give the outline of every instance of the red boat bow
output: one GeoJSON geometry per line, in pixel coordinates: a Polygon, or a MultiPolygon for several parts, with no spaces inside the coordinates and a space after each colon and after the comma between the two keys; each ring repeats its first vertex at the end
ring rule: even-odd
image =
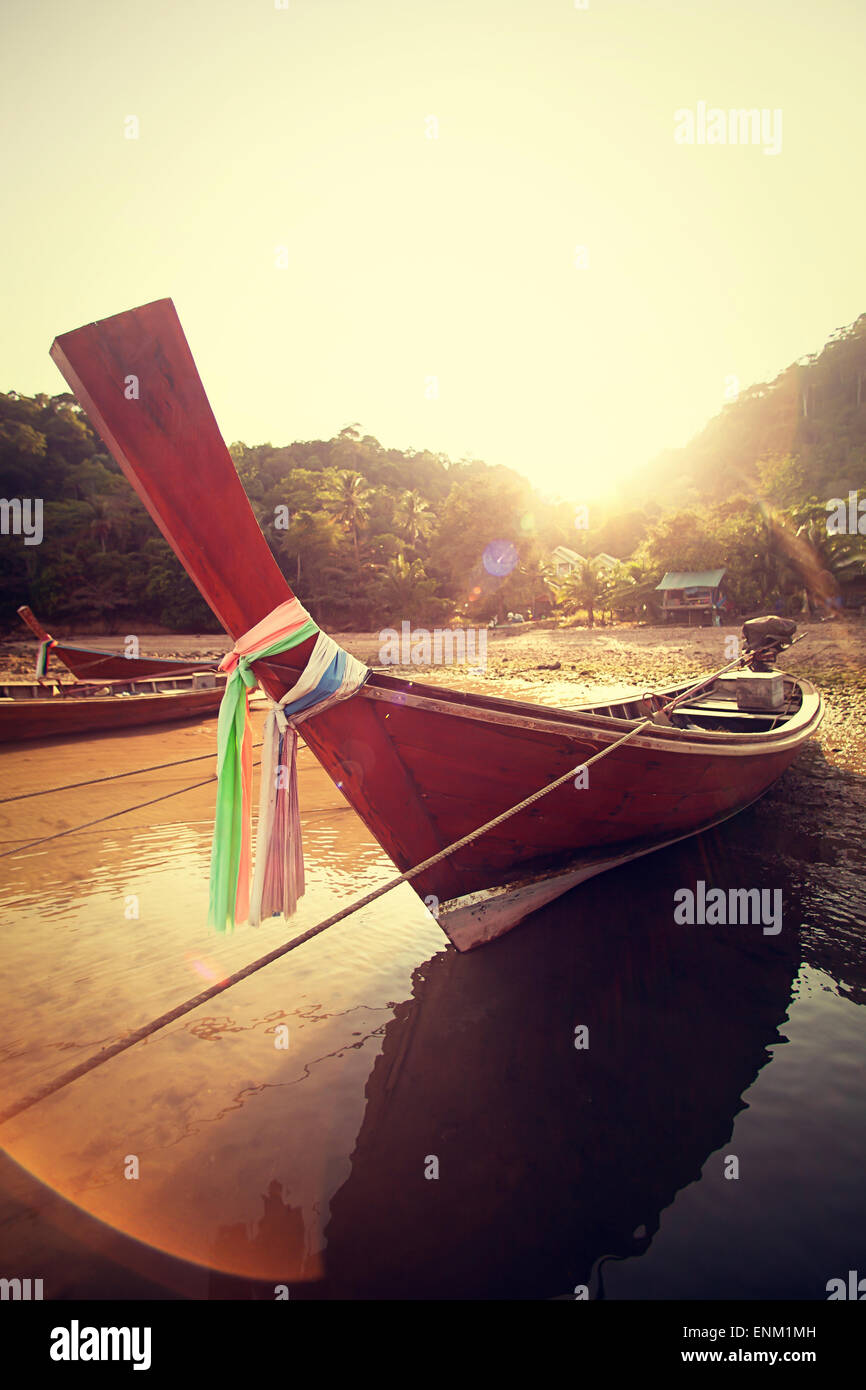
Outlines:
{"type": "MultiPolygon", "coordinates": [[[[133,656],[75,645],[53,638],[42,625],[27,605],[21,605],[17,611],[23,621],[46,648],[46,657],[51,656],[62,663],[79,679],[94,681],[127,681],[164,676],[171,677],[217,669],[214,661],[186,661],[182,659],[133,656]]],[[[37,670],[38,675],[46,674],[45,670],[37,670]]]]}
{"type": "MultiPolygon", "coordinates": [[[[540,905],[591,875],[716,824],[752,802],[774,782],[821,719],[821,699],[807,682],[788,680],[786,714],[763,718],[739,711],[731,688],[720,684],[676,714],[668,727],[647,727],[594,768],[590,786],[579,791],[568,784],[412,881],[421,898],[433,895],[443,907],[438,920],[462,950],[506,931],[540,905]]],[[[309,717],[303,728],[306,742],[390,857],[405,872],[623,737],[651,708],[640,696],[583,710],[563,711],[467,694],[374,675],[353,698],[309,717]]],[[[115,458],[221,623],[236,639],[293,595],[255,519],[206,397],[172,302],[162,300],[59,336],[51,354],[115,458]]],[[[312,649],[313,640],[256,666],[262,684],[275,700],[294,684],[312,649]]]]}

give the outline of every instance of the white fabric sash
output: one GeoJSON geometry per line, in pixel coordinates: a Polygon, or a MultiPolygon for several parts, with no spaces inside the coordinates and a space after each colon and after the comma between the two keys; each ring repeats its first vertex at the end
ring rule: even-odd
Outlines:
{"type": "Polygon", "coordinates": [[[346,665],[339,687],[298,713],[292,713],[291,706],[315,691],[336,657],[344,650],[327,634],[319,632],[314,648],[298,681],[269,712],[265,721],[262,751],[260,805],[256,841],[255,864],[250,897],[249,922],[254,926],[260,925],[262,917],[281,913],[291,917],[305,889],[303,856],[297,784],[297,725],[306,719],[353,695],[369,676],[369,668],[346,652],[346,665]],[[280,739],[283,735],[283,755],[280,759],[280,739]]]}

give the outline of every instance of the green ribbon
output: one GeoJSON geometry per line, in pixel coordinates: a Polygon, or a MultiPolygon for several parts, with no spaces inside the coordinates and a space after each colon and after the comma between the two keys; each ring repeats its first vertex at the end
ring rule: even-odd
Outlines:
{"type": "Polygon", "coordinates": [[[240,657],[227,681],[219,712],[217,736],[218,747],[217,776],[218,780],[211,862],[208,923],[221,932],[234,927],[244,828],[250,822],[250,806],[244,804],[243,785],[243,748],[247,717],[246,691],[256,687],[257,678],[251,667],[254,662],[292,649],[319,631],[318,625],[311,619],[294,632],[274,643],[240,657]]]}

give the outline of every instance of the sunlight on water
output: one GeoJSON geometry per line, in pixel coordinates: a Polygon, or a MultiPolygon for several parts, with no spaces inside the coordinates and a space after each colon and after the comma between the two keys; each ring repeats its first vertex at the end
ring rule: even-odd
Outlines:
{"type": "MultiPolygon", "coordinates": [[[[195,1260],[261,1273],[269,1255],[218,1233],[238,1223],[249,1227],[261,1214],[261,1185],[281,1181],[307,1232],[295,1259],[299,1276],[306,1249],[314,1271],[335,1151],[348,1155],[363,1112],[363,1087],[393,1001],[409,994],[412,969],[444,945],[444,937],[410,888],[404,887],[7,1125],[4,1141],[10,1153],[33,1172],[97,1216],[162,1248],[195,1260]],[[143,1176],[133,1183],[122,1176],[126,1154],[138,1155],[143,1176]],[[289,1025],[289,1051],[275,1048],[276,1024],[289,1025]]],[[[206,926],[213,788],[203,788],[158,806],[159,823],[127,829],[125,817],[8,859],[0,900],[5,936],[0,979],[6,1009],[1,1055],[4,1100],[22,1095],[320,920],[394,874],[389,861],[305,752],[301,754],[301,803],[313,802],[303,821],[307,890],[294,919],[218,935],[206,926]],[[189,820],[167,822],[166,811],[183,807],[189,820]]],[[[72,793],[56,810],[58,828],[152,797],[154,786],[138,778],[72,793]]],[[[50,748],[5,755],[6,787],[25,769],[31,786],[50,786],[57,754],[50,748]]],[[[168,760],[179,736],[162,733],[152,741],[139,734],[119,755],[130,768],[168,760]]],[[[78,779],[90,768],[104,776],[104,740],[81,744],[78,779]]],[[[5,807],[10,839],[27,836],[30,802],[5,807]]],[[[204,776],[196,764],[172,774],[181,787],[204,776]]]]}

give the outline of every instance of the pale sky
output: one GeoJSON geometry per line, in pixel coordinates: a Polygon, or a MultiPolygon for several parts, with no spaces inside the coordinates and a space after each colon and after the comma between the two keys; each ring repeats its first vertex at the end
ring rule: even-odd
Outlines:
{"type": "Polygon", "coordinates": [[[293,0],[282,10],[271,0],[3,0],[0,15],[0,120],[3,154],[1,390],[56,393],[67,388],[47,355],[56,334],[155,298],[173,297],[226,441],[281,443],[332,435],[353,420],[387,446],[470,455],[518,469],[544,491],[581,501],[667,447],[685,443],[723,404],[726,379],[766,380],[866,309],[864,282],[863,84],[866,6],[863,0],[592,0],[585,11],[567,0],[293,0]],[[698,105],[782,111],[782,152],[767,156],[759,146],[676,144],[674,112],[698,105]],[[141,124],[137,141],[123,135],[129,115],[141,124]]]}

